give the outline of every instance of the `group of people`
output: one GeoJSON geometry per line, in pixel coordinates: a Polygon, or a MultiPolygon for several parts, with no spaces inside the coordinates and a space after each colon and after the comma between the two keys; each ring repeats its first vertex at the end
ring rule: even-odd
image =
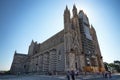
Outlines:
{"type": "MultiPolygon", "coordinates": [[[[72,80],[70,79],[75,80],[75,76],[79,75],[78,74],[78,71],[70,70],[72,71],[68,71],[66,72],[67,80],[72,80]]],[[[103,77],[106,78],[111,78],[112,76],[111,77],[111,72],[110,71],[106,71],[102,73],[103,77]]]]}
{"type": "Polygon", "coordinates": [[[67,79],[70,80],[70,79],[75,80],[75,76],[79,75],[78,74],[77,70],[75,73],[74,70],[70,70],[72,71],[67,71],[66,76],[67,74],[67,79]]]}

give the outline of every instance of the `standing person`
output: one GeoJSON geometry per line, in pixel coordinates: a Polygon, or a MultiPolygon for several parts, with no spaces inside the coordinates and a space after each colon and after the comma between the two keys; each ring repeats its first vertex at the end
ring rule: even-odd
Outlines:
{"type": "Polygon", "coordinates": [[[105,72],[102,72],[103,79],[105,76],[105,72]]]}
{"type": "Polygon", "coordinates": [[[68,71],[66,72],[67,80],[70,80],[70,71],[68,71]]]}
{"type": "Polygon", "coordinates": [[[75,80],[75,74],[73,70],[71,72],[71,76],[72,80],[75,80]]]}
{"type": "Polygon", "coordinates": [[[106,70],[105,75],[105,77],[106,79],[108,74],[106,70]]]}
{"type": "Polygon", "coordinates": [[[113,77],[111,75],[111,71],[108,71],[109,78],[113,77]]]}
{"type": "Polygon", "coordinates": [[[79,71],[77,69],[75,72],[76,77],[77,76],[78,76],[79,71]]]}

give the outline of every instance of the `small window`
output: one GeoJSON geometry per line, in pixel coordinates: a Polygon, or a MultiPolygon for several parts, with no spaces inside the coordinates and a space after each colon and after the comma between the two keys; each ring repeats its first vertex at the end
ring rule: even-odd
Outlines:
{"type": "Polygon", "coordinates": [[[72,48],[71,51],[74,51],[72,48]]]}
{"type": "Polygon", "coordinates": [[[24,65],[24,68],[26,68],[26,65],[24,65]]]}
{"type": "Polygon", "coordinates": [[[58,60],[61,60],[62,55],[61,57],[61,51],[59,51],[58,56],[58,60]]]}
{"type": "Polygon", "coordinates": [[[83,50],[82,53],[83,54],[84,54],[83,50]]]}
{"type": "Polygon", "coordinates": [[[34,52],[37,53],[37,51],[34,52]]]}

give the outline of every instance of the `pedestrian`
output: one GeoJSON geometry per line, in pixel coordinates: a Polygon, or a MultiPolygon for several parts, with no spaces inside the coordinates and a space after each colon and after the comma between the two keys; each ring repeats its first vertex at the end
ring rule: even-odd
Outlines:
{"type": "Polygon", "coordinates": [[[70,80],[70,71],[68,71],[66,72],[67,80],[70,80]]]}
{"type": "Polygon", "coordinates": [[[106,79],[108,74],[106,70],[105,75],[105,77],[106,79]]]}
{"type": "Polygon", "coordinates": [[[76,70],[75,73],[76,76],[78,76],[78,72],[80,71],[76,70]]]}
{"type": "Polygon", "coordinates": [[[102,72],[103,79],[105,76],[105,72],[102,72]]]}
{"type": "Polygon", "coordinates": [[[108,71],[108,75],[110,79],[112,76],[111,75],[111,71],[108,71]]]}
{"type": "Polygon", "coordinates": [[[49,76],[51,76],[53,74],[50,72],[48,72],[49,76]]]}
{"type": "Polygon", "coordinates": [[[71,72],[71,76],[72,80],[75,80],[75,74],[73,70],[71,72]]]}

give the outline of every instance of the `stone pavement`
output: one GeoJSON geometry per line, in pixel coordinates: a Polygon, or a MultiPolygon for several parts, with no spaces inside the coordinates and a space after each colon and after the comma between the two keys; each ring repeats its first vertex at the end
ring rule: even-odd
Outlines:
{"type": "MultiPolygon", "coordinates": [[[[86,75],[81,75],[77,76],[75,80],[120,80],[120,74],[112,74],[112,78],[107,77],[109,78],[103,78],[103,76],[101,75],[95,74],[93,75],[88,75],[84,76],[86,75]]],[[[61,79],[66,80],[67,80],[64,75],[64,79],[61,75],[61,79]]]]}
{"type": "Polygon", "coordinates": [[[0,76],[0,80],[65,80],[60,78],[54,76],[50,76],[40,75],[18,75],[20,76],[12,75],[7,75],[3,76],[0,76]]]}
{"type": "MultiPolygon", "coordinates": [[[[5,76],[0,76],[0,80],[67,80],[66,77],[67,76],[59,76],[53,75],[53,76],[39,75],[18,75],[20,76],[14,75],[3,75],[5,76]]],[[[77,79],[74,80],[120,80],[120,74],[116,74],[112,75],[112,78],[103,78],[102,75],[88,75],[84,76],[86,75],[81,75],[75,78],[77,79]]]]}

